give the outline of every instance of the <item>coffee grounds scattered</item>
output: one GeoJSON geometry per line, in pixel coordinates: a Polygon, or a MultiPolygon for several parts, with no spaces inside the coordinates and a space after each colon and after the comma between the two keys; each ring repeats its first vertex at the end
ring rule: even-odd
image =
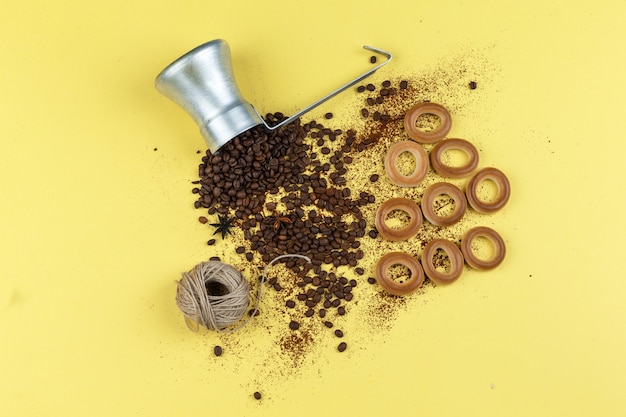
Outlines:
{"type": "MultiPolygon", "coordinates": [[[[468,85],[465,68],[456,68],[452,72],[444,69],[423,76],[368,83],[355,88],[354,121],[338,126],[327,126],[342,118],[322,116],[325,123],[297,121],[270,133],[255,127],[228,143],[217,154],[206,153],[199,168],[199,178],[193,191],[197,196],[195,207],[206,211],[209,216],[228,215],[236,218],[232,239],[237,250],[222,254],[251,277],[258,276],[265,265],[276,256],[288,253],[297,253],[310,256],[313,261],[309,264],[299,259],[290,259],[274,267],[273,277],[264,284],[275,291],[265,296],[263,316],[269,312],[270,316],[263,324],[276,340],[272,344],[281,354],[271,350],[266,353],[274,365],[272,370],[261,367],[266,376],[291,374],[306,364],[315,363],[315,358],[309,355],[323,339],[340,336],[323,324],[329,317],[343,329],[349,328],[350,339],[365,342],[373,336],[392,329],[397,315],[425,296],[434,285],[428,280],[414,295],[398,297],[383,292],[371,276],[378,257],[391,250],[401,250],[418,257],[429,240],[435,237],[448,238],[459,245],[461,234],[475,221],[470,214],[454,227],[442,228],[425,223],[418,236],[407,242],[388,242],[379,237],[374,225],[374,215],[378,204],[391,197],[404,197],[419,202],[424,189],[442,178],[432,171],[420,186],[412,189],[398,189],[386,179],[382,162],[389,144],[406,139],[403,127],[404,112],[416,102],[432,100],[443,104],[454,117],[462,113],[467,101],[458,99],[456,91],[468,85]],[[359,323],[346,318],[352,310],[359,310],[359,323]],[[288,326],[292,320],[299,324],[297,331],[288,326]],[[273,326],[272,320],[284,320],[282,326],[273,326]],[[368,282],[375,285],[359,286],[368,282]]],[[[286,117],[280,113],[265,115],[269,124],[277,123],[286,117]]],[[[231,355],[242,348],[241,343],[230,338],[221,344],[240,344],[239,348],[228,346],[231,355]]],[[[446,268],[446,258],[437,259],[438,266],[446,268]]]]}

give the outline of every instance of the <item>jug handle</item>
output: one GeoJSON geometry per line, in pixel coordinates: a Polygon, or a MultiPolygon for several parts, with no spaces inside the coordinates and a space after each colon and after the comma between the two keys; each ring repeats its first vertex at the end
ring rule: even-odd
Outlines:
{"type": "Polygon", "coordinates": [[[387,58],[385,61],[372,68],[358,77],[347,83],[298,112],[274,126],[269,126],[261,116],[254,106],[252,106],[267,131],[272,131],[290,123],[297,119],[304,114],[315,108],[338,94],[360,82],[371,75],[383,66],[387,64],[392,58],[392,54],[386,51],[366,45],[362,48],[383,56],[387,58]]]}

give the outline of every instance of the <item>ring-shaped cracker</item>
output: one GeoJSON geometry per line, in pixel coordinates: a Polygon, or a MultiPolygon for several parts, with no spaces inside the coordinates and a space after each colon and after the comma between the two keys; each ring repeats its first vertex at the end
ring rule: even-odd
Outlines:
{"type": "Polygon", "coordinates": [[[442,106],[438,104],[430,102],[423,102],[415,105],[406,113],[404,121],[404,128],[410,138],[420,143],[426,143],[428,144],[435,143],[444,138],[448,133],[451,127],[451,118],[449,112],[442,106]],[[417,119],[424,114],[432,114],[440,117],[440,124],[436,129],[427,132],[419,129],[416,127],[417,119]]]}
{"type": "Polygon", "coordinates": [[[393,198],[386,201],[380,205],[376,213],[375,220],[375,225],[380,235],[389,240],[398,241],[407,240],[416,234],[422,225],[422,214],[417,204],[411,200],[404,198],[393,198]],[[394,229],[388,226],[385,221],[386,217],[394,210],[400,210],[406,212],[410,217],[408,225],[401,229],[394,229]]]}
{"type": "Polygon", "coordinates": [[[424,280],[424,272],[418,260],[409,254],[402,252],[390,252],[381,257],[376,266],[375,270],[375,274],[377,281],[384,290],[395,295],[405,295],[413,292],[423,284],[424,280]],[[410,279],[401,283],[390,278],[387,273],[389,268],[394,265],[402,265],[407,267],[411,274],[410,279]]]}
{"type": "Polygon", "coordinates": [[[432,150],[430,156],[430,160],[434,170],[444,177],[455,178],[463,178],[468,176],[477,168],[479,159],[478,151],[475,146],[466,140],[455,138],[451,138],[442,141],[435,145],[432,150]],[[449,166],[442,162],[442,157],[445,152],[452,149],[459,150],[465,153],[469,159],[467,163],[458,167],[449,166]]]}
{"type": "Polygon", "coordinates": [[[479,171],[471,177],[467,184],[466,189],[467,200],[472,208],[478,212],[487,214],[496,212],[506,205],[510,196],[510,184],[505,174],[496,168],[488,167],[479,171]],[[497,194],[494,200],[490,202],[486,202],[479,199],[477,195],[477,189],[479,184],[486,180],[490,180],[494,182],[497,188],[497,194]]]}
{"type": "Polygon", "coordinates": [[[440,284],[448,284],[457,280],[461,275],[463,271],[464,261],[462,253],[455,244],[448,240],[444,239],[432,239],[425,247],[422,256],[422,266],[425,273],[433,282],[440,284]],[[443,250],[448,256],[450,263],[450,272],[445,272],[438,271],[433,263],[433,257],[438,249],[443,250]]]}
{"type": "Polygon", "coordinates": [[[490,270],[495,268],[502,263],[506,254],[506,248],[503,238],[494,230],[484,226],[478,226],[467,231],[461,241],[461,251],[467,264],[475,269],[482,270],[490,270]],[[484,238],[490,241],[494,248],[494,254],[490,259],[484,260],[477,257],[471,249],[471,245],[474,240],[480,237],[484,238]]]}
{"type": "Polygon", "coordinates": [[[386,175],[392,183],[401,187],[414,187],[420,184],[428,172],[428,155],[422,146],[416,142],[407,140],[395,143],[389,149],[385,157],[384,163],[386,175]],[[415,170],[408,176],[401,173],[396,166],[396,159],[404,152],[409,152],[415,158],[415,170]]]}
{"type": "Polygon", "coordinates": [[[438,182],[428,187],[424,192],[421,203],[421,207],[425,218],[431,223],[437,226],[445,227],[457,223],[464,216],[467,206],[467,202],[465,196],[461,190],[452,184],[444,182],[438,182]],[[433,205],[437,197],[442,194],[450,197],[455,203],[455,209],[449,216],[440,216],[436,214],[433,205]]]}

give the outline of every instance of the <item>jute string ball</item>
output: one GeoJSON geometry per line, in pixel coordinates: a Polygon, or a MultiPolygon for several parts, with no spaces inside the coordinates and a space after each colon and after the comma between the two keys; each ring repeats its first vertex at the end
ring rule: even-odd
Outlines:
{"type": "Polygon", "coordinates": [[[247,311],[249,304],[249,285],[240,272],[230,265],[217,261],[201,262],[191,270],[182,274],[182,278],[177,284],[176,302],[179,308],[184,315],[187,326],[192,330],[197,331],[200,325],[210,330],[220,331],[240,320],[247,311]]]}
{"type": "Polygon", "coordinates": [[[282,258],[297,257],[312,262],[307,256],[295,254],[286,254],[274,258],[265,268],[260,283],[256,305],[249,318],[237,327],[227,330],[223,330],[239,321],[245,315],[250,303],[250,292],[248,283],[239,271],[232,266],[218,261],[203,262],[197,265],[191,270],[182,274],[182,279],[177,282],[176,304],[183,314],[187,325],[192,331],[198,331],[200,326],[220,332],[232,332],[241,328],[248,324],[255,315],[259,307],[262,296],[263,285],[267,276],[267,272],[271,265],[282,258]]]}

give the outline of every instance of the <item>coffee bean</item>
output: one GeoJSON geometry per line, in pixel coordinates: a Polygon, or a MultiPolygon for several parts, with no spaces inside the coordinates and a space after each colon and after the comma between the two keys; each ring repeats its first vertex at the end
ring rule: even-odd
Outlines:
{"type": "Polygon", "coordinates": [[[200,223],[205,224],[209,221],[208,220],[205,216],[200,216],[198,219],[200,223]]]}
{"type": "Polygon", "coordinates": [[[374,182],[378,181],[379,177],[379,175],[377,174],[372,174],[369,179],[371,181],[369,182],[374,182]]]}
{"type": "Polygon", "coordinates": [[[246,250],[247,249],[243,246],[240,246],[235,249],[235,250],[237,254],[241,254],[245,252],[246,250]]]}
{"type": "Polygon", "coordinates": [[[369,284],[375,284],[376,282],[376,281],[373,277],[369,277],[367,280],[369,284]]]}
{"type": "Polygon", "coordinates": [[[338,346],[337,348],[339,352],[344,352],[346,350],[347,346],[348,345],[344,342],[341,342],[338,346]]]}
{"type": "Polygon", "coordinates": [[[363,275],[364,273],[364,269],[360,267],[356,268],[355,267],[355,272],[359,275],[363,275]]]}
{"type": "Polygon", "coordinates": [[[327,328],[331,328],[333,327],[333,323],[329,321],[325,321],[324,324],[327,328]]]}
{"type": "Polygon", "coordinates": [[[340,337],[339,338],[343,337],[344,334],[343,333],[341,330],[337,329],[334,333],[336,337],[340,337]]]}
{"type": "Polygon", "coordinates": [[[320,318],[324,318],[326,315],[326,310],[324,309],[320,309],[318,313],[320,318]]]}
{"type": "Polygon", "coordinates": [[[216,239],[211,239],[207,241],[207,245],[211,246],[215,244],[216,243],[216,239]]]}
{"type": "Polygon", "coordinates": [[[361,111],[361,115],[365,118],[367,118],[369,116],[369,112],[366,108],[362,108],[361,111]]]}
{"type": "Polygon", "coordinates": [[[217,344],[214,348],[214,355],[218,357],[222,355],[223,351],[222,347],[218,345],[217,344]]]}
{"type": "Polygon", "coordinates": [[[377,57],[375,56],[371,56],[370,59],[370,63],[374,64],[375,63],[377,62],[377,57]]]}
{"type": "Polygon", "coordinates": [[[408,82],[404,80],[400,82],[400,89],[407,89],[408,87],[408,82]]]}
{"type": "Polygon", "coordinates": [[[372,106],[376,104],[376,100],[373,98],[370,97],[366,99],[367,104],[370,106],[372,106]]]}
{"type": "Polygon", "coordinates": [[[366,89],[369,91],[375,91],[375,87],[372,83],[366,85],[366,89]]]}
{"type": "Polygon", "coordinates": [[[477,83],[475,81],[471,81],[469,84],[469,88],[473,90],[477,88],[477,83]]]}
{"type": "Polygon", "coordinates": [[[294,331],[299,329],[300,325],[298,322],[292,320],[289,324],[289,328],[294,331]]]}
{"type": "Polygon", "coordinates": [[[387,80],[385,80],[384,82],[383,80],[382,86],[385,88],[389,88],[391,85],[391,81],[387,80]]]}
{"type": "Polygon", "coordinates": [[[362,85],[357,87],[357,92],[359,92],[360,93],[365,91],[366,89],[366,87],[362,85]]]}
{"type": "Polygon", "coordinates": [[[333,113],[329,112],[324,115],[325,119],[331,119],[333,117],[333,113]]]}
{"type": "Polygon", "coordinates": [[[294,308],[296,304],[293,300],[287,300],[286,302],[286,306],[289,308],[294,308]]]}
{"type": "Polygon", "coordinates": [[[254,315],[255,317],[260,315],[260,310],[256,309],[252,309],[248,311],[248,315],[251,316],[253,316],[254,315]]]}
{"type": "Polygon", "coordinates": [[[259,392],[254,392],[254,394],[253,395],[256,400],[260,400],[262,397],[261,393],[259,392]]]}
{"type": "Polygon", "coordinates": [[[345,307],[341,306],[337,308],[337,313],[340,315],[345,315],[346,312],[345,307]]]}
{"type": "Polygon", "coordinates": [[[308,317],[312,317],[315,313],[316,312],[312,309],[308,309],[305,313],[305,316],[308,317]]]}

